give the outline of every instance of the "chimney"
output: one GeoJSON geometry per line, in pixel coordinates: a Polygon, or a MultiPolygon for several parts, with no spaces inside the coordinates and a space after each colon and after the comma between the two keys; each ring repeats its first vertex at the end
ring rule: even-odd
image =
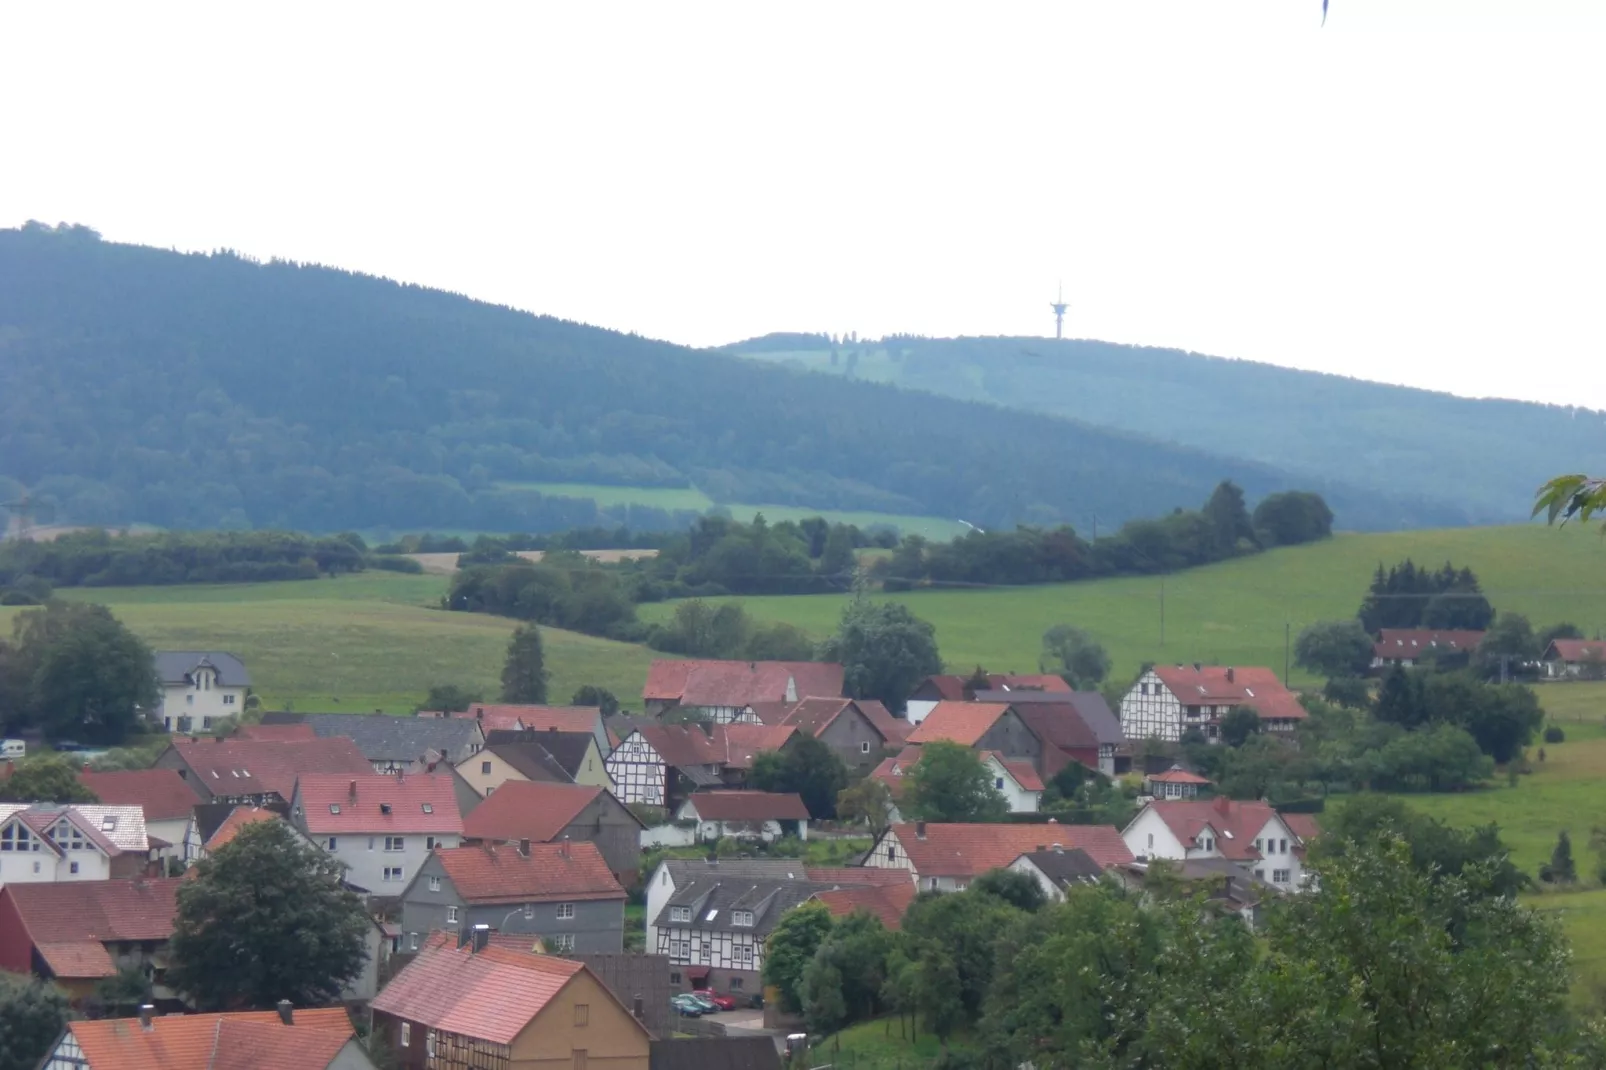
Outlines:
{"type": "Polygon", "coordinates": [[[926,837],[926,821],[916,821],[915,828],[917,840],[925,841],[926,837]]]}
{"type": "Polygon", "coordinates": [[[276,1005],[277,1012],[280,1019],[283,1024],[288,1026],[293,1024],[293,1010],[291,1001],[287,1000],[279,1000],[276,1005]]]}
{"type": "Polygon", "coordinates": [[[1055,854],[1063,854],[1064,850],[1063,845],[1059,843],[1052,844],[1052,849],[1055,854]]]}
{"type": "Polygon", "coordinates": [[[519,854],[523,857],[528,858],[530,854],[531,842],[529,839],[521,839],[518,846],[519,854]]]}
{"type": "Polygon", "coordinates": [[[566,860],[570,859],[570,852],[569,839],[568,835],[565,835],[560,842],[560,856],[566,860]]]}
{"type": "Polygon", "coordinates": [[[482,923],[474,925],[472,938],[473,942],[473,952],[477,953],[486,949],[490,932],[489,925],[482,923]]]}
{"type": "Polygon", "coordinates": [[[555,733],[558,731],[558,727],[554,724],[549,726],[548,731],[551,733],[555,733]]]}
{"type": "Polygon", "coordinates": [[[349,792],[348,790],[349,799],[355,800],[357,796],[357,781],[353,778],[349,783],[349,792]]]}
{"type": "Polygon", "coordinates": [[[483,708],[478,708],[475,712],[476,720],[483,722],[484,713],[483,708]]]}
{"type": "Polygon", "coordinates": [[[1215,810],[1224,816],[1230,812],[1230,801],[1226,795],[1221,795],[1216,798],[1214,805],[1215,810]]]}
{"type": "Polygon", "coordinates": [[[150,1030],[154,1027],[152,1021],[155,1007],[151,1004],[141,1004],[138,1010],[138,1018],[142,1029],[146,1030],[150,1030]]]}
{"type": "Polygon", "coordinates": [[[1229,666],[1226,670],[1225,675],[1227,682],[1232,683],[1235,679],[1235,672],[1234,667],[1229,666]]]}
{"type": "Polygon", "coordinates": [[[640,995],[634,995],[632,1002],[632,1014],[638,1021],[643,1020],[644,1012],[644,998],[640,995]]]}
{"type": "Polygon", "coordinates": [[[472,929],[463,929],[457,933],[457,948],[461,949],[472,940],[472,929]]]}

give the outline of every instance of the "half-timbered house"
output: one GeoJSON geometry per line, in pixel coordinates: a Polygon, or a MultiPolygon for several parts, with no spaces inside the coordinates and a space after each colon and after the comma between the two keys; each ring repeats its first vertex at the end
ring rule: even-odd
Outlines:
{"type": "Polygon", "coordinates": [[[692,791],[705,788],[742,787],[758,753],[783,750],[798,731],[793,727],[756,724],[704,724],[643,726],[630,733],[610,755],[605,764],[621,802],[676,809],[692,791]]]}
{"type": "Polygon", "coordinates": [[[844,670],[841,664],[806,662],[689,660],[657,660],[651,666],[642,696],[647,715],[657,717],[673,710],[683,710],[696,717],[716,723],[729,723],[744,716],[751,718],[750,707],[755,703],[797,702],[809,697],[835,697],[843,695],[844,670]]]}
{"type": "Polygon", "coordinates": [[[1154,738],[1177,742],[1188,728],[1198,728],[1209,741],[1218,743],[1220,719],[1235,707],[1247,707],[1257,712],[1264,730],[1274,733],[1291,735],[1295,726],[1307,716],[1296,695],[1284,686],[1274,671],[1266,668],[1202,666],[1196,663],[1190,666],[1157,666],[1142,675],[1121,700],[1121,725],[1128,739],[1154,738]]]}
{"type": "Polygon", "coordinates": [[[690,880],[672,895],[655,920],[657,946],[649,950],[669,957],[671,964],[691,987],[713,987],[735,992],[760,992],[765,941],[783,914],[819,892],[829,890],[831,886],[806,880],[746,880],[708,877],[690,880]]]}

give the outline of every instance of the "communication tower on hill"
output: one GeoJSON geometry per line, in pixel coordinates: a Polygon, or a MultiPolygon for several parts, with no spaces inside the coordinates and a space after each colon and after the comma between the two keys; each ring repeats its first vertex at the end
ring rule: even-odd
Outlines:
{"type": "Polygon", "coordinates": [[[1059,287],[1057,300],[1051,303],[1051,308],[1055,315],[1055,337],[1057,341],[1062,338],[1063,317],[1069,305],[1063,301],[1063,284],[1059,287]]]}

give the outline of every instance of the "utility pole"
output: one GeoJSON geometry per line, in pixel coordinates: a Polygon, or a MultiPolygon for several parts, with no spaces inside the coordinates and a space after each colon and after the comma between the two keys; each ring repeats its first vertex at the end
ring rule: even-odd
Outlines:
{"type": "Polygon", "coordinates": [[[1290,649],[1291,623],[1285,620],[1285,657],[1284,684],[1285,688],[1289,686],[1290,666],[1290,649]]]}
{"type": "Polygon", "coordinates": [[[1159,641],[1159,645],[1163,648],[1165,644],[1165,574],[1162,573],[1160,579],[1159,622],[1160,628],[1159,641]]]}

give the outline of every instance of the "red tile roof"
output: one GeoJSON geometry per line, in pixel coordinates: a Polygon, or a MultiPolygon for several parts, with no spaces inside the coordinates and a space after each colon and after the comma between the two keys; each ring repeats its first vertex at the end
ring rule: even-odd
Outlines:
{"type": "Polygon", "coordinates": [[[470,903],[519,903],[552,901],[625,899],[625,893],[595,845],[589,842],[565,842],[561,843],[532,843],[527,857],[517,847],[489,845],[443,849],[434,852],[460,895],[470,903]]]}
{"type": "MultiPolygon", "coordinates": [[[[251,807],[235,807],[205,843],[204,848],[208,853],[212,853],[233,840],[242,828],[257,822],[281,819],[281,815],[276,811],[267,808],[251,807]]],[[[196,872],[190,869],[186,875],[196,872]]]]}
{"type": "Polygon", "coordinates": [[[352,740],[341,736],[309,740],[278,741],[175,739],[172,745],[204,787],[214,795],[235,796],[277,792],[286,802],[292,798],[297,778],[302,775],[324,773],[371,774],[373,768],[352,740]]]}
{"type": "Polygon", "coordinates": [[[1242,861],[1256,860],[1262,857],[1253,842],[1273,817],[1280,817],[1270,805],[1262,801],[1233,801],[1223,796],[1210,800],[1157,800],[1149,806],[1185,846],[1192,845],[1207,826],[1214,830],[1216,848],[1225,858],[1242,861]]]}
{"type": "Polygon", "coordinates": [[[1153,671],[1183,706],[1204,705],[1244,706],[1255,709],[1262,718],[1292,720],[1303,720],[1307,715],[1296,695],[1284,686],[1273,670],[1261,667],[1177,666],[1155,666],[1153,671]]]}
{"type": "Polygon", "coordinates": [[[742,706],[755,702],[771,702],[786,699],[790,680],[795,698],[840,696],[843,689],[843,666],[832,663],[762,661],[660,660],[653,661],[643,692],[644,701],[676,702],[686,706],[711,707],[742,706]]]}
{"type": "Polygon", "coordinates": [[[454,948],[439,945],[422,950],[415,959],[400,971],[370,1005],[374,1010],[432,1028],[498,1044],[510,1044],[585,966],[578,961],[524,953],[493,946],[474,953],[470,947],[454,948]]]}
{"type": "Polygon", "coordinates": [[[1212,783],[1208,779],[1190,772],[1179,769],[1172,769],[1161,773],[1148,775],[1145,779],[1158,783],[1168,783],[1206,785],[1212,783]]]}
{"type": "Polygon", "coordinates": [[[606,789],[594,786],[546,782],[510,780],[502,784],[464,819],[463,832],[469,838],[493,842],[514,842],[524,839],[540,842],[552,840],[606,789]]]}
{"type": "Polygon", "coordinates": [[[857,699],[856,704],[886,741],[888,746],[895,746],[905,741],[915,726],[904,719],[895,717],[881,702],[870,699],[857,699]]]}
{"type": "MultiPolygon", "coordinates": [[[[0,889],[0,897],[9,899],[31,944],[43,952],[48,948],[47,962],[66,970],[84,970],[89,978],[116,974],[102,945],[107,942],[168,940],[172,932],[179,878],[155,880],[114,880],[54,883],[11,883],[0,889]]],[[[62,977],[79,975],[57,972],[62,977]]]]}
{"type": "Polygon", "coordinates": [[[304,723],[290,723],[288,724],[253,724],[240,725],[235,734],[236,739],[255,741],[286,741],[309,740],[318,738],[313,725],[304,723]]]}
{"type": "Polygon", "coordinates": [[[883,783],[895,800],[900,796],[911,766],[919,760],[922,751],[920,745],[908,745],[895,756],[884,759],[871,773],[871,777],[883,783]]]}
{"type": "Polygon", "coordinates": [[[714,821],[807,820],[810,815],[800,796],[795,793],[772,793],[760,791],[704,791],[691,794],[684,805],[692,807],[701,820],[714,821]]]}
{"type": "Polygon", "coordinates": [[[1379,631],[1379,640],[1374,646],[1374,657],[1392,660],[1414,660],[1431,650],[1446,650],[1458,652],[1470,652],[1480,644],[1486,633],[1475,630],[1392,629],[1385,628],[1379,631]]]}
{"type": "Polygon", "coordinates": [[[1300,839],[1308,842],[1320,835],[1320,828],[1316,816],[1312,814],[1292,813],[1280,813],[1283,821],[1300,839]]]}
{"type": "Polygon", "coordinates": [[[1593,660],[1606,660],[1606,642],[1570,639],[1554,639],[1545,654],[1555,653],[1555,659],[1568,663],[1575,663],[1593,660]]]}
{"type": "Polygon", "coordinates": [[[750,768],[755,755],[767,750],[779,750],[797,730],[789,725],[709,724],[705,725],[661,725],[643,726],[637,730],[668,765],[675,767],[710,765],[750,768]]]}
{"type": "Polygon", "coordinates": [[[82,771],[78,780],[104,804],[140,806],[147,822],[190,818],[200,799],[189,783],[174,770],[165,768],[108,772],[82,771]]]}
{"type": "Polygon", "coordinates": [[[1028,760],[1006,758],[1001,752],[992,751],[987,753],[998,761],[1023,790],[1040,792],[1045,790],[1043,782],[1033,764],[1028,760]]]}
{"type": "Polygon", "coordinates": [[[825,904],[832,917],[846,917],[863,910],[878,918],[886,929],[893,931],[900,929],[902,918],[916,894],[915,884],[907,875],[900,874],[900,882],[890,885],[846,888],[816,893],[813,898],[825,904]]]}
{"type": "Polygon", "coordinates": [[[722,726],[725,745],[724,765],[736,769],[750,769],[757,754],[767,751],[779,751],[798,731],[793,725],[767,725],[732,724],[722,726]]]}
{"type": "Polygon", "coordinates": [[[806,867],[805,872],[808,880],[818,883],[834,884],[843,887],[900,885],[911,883],[910,875],[906,871],[854,866],[842,867],[806,867]]]}
{"type": "MultiPolygon", "coordinates": [[[[1070,692],[1075,690],[1060,677],[1050,674],[986,674],[987,690],[1028,690],[1058,692],[1070,692]]],[[[928,685],[937,692],[941,700],[956,701],[967,701],[972,697],[966,693],[974,677],[944,674],[927,677],[917,687],[917,691],[928,685]]]]}
{"type": "Polygon", "coordinates": [[[577,732],[595,734],[597,725],[602,716],[600,708],[588,706],[553,706],[526,704],[474,704],[465,712],[452,714],[456,717],[471,717],[481,719],[485,731],[516,729],[543,731],[577,732]]]}
{"type": "Polygon", "coordinates": [[[461,834],[464,830],[451,775],[434,774],[369,774],[360,777],[335,774],[306,774],[299,779],[299,801],[306,830],[313,836],[343,833],[414,833],[461,834]]]}
{"type": "Polygon", "coordinates": [[[292,1026],[283,1026],[275,1011],[155,1016],[147,1030],[135,1018],[71,1022],[67,1028],[82,1051],[89,1070],[313,1070],[327,1066],[335,1054],[354,1034],[344,1008],[295,1009],[292,1026]]]}
{"type": "Polygon", "coordinates": [[[969,747],[976,744],[1010,708],[1008,705],[944,700],[937,703],[906,739],[909,744],[920,744],[936,741],[950,741],[969,747]]]}
{"type": "Polygon", "coordinates": [[[923,839],[918,833],[916,823],[894,824],[889,832],[895,835],[921,878],[935,876],[968,879],[995,868],[1007,867],[1019,855],[1058,844],[1066,848],[1080,848],[1103,867],[1132,863],[1134,857],[1117,830],[1111,826],[1069,825],[1051,821],[1045,824],[967,824],[925,823],[923,839]]]}
{"type": "Polygon", "coordinates": [[[75,942],[36,944],[36,949],[54,977],[65,979],[84,979],[114,977],[118,973],[117,968],[104,944],[96,941],[79,941],[75,942]]]}

